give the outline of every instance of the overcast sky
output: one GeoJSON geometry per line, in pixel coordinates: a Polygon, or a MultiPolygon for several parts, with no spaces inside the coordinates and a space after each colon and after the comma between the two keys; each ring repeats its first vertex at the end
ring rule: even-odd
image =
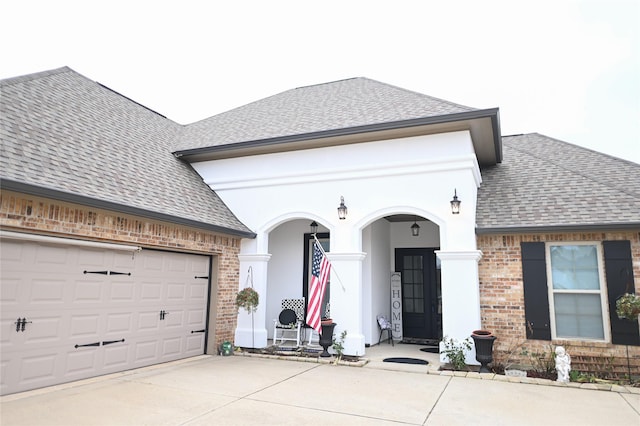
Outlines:
{"type": "Polygon", "coordinates": [[[476,108],[500,108],[502,135],[536,132],[632,161],[640,163],[640,0],[436,1],[325,0],[321,1],[234,0],[222,1],[136,1],[0,0],[2,19],[0,26],[0,79],[66,66],[182,124],[194,122],[227,110],[296,87],[362,76],[476,108]]]}

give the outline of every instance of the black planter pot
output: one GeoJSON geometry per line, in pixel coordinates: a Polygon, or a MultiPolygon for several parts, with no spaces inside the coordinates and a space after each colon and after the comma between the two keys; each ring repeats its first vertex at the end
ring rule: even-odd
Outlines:
{"type": "Polygon", "coordinates": [[[482,373],[489,373],[490,371],[486,366],[493,361],[492,353],[493,349],[493,345],[496,337],[491,334],[491,332],[483,330],[475,330],[471,336],[474,341],[476,352],[476,360],[481,364],[480,371],[482,373]]]}
{"type": "Polygon", "coordinates": [[[333,344],[333,337],[334,329],[337,323],[331,323],[329,324],[321,324],[322,332],[319,339],[319,343],[322,347],[324,351],[319,355],[322,357],[331,357],[331,355],[328,351],[328,347],[333,344]]]}

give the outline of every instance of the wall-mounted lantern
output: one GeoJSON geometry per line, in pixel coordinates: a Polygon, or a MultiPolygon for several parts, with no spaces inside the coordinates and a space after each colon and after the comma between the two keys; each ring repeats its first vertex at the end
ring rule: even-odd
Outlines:
{"type": "Polygon", "coordinates": [[[347,212],[347,208],[344,203],[344,198],[342,195],[340,198],[340,204],[338,208],[337,207],[338,215],[338,216],[340,220],[344,220],[346,218],[347,212]]]}
{"type": "Polygon", "coordinates": [[[460,212],[460,207],[461,201],[458,199],[457,194],[457,189],[454,189],[454,196],[452,200],[450,201],[451,205],[452,214],[459,214],[460,212]]]}

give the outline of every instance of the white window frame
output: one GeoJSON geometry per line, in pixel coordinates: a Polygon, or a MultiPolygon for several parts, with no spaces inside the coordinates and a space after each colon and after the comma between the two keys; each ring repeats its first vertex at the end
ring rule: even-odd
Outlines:
{"type": "Polygon", "coordinates": [[[545,242],[545,253],[548,283],[548,296],[552,339],[580,341],[611,342],[611,328],[609,319],[608,298],[607,286],[604,268],[604,259],[602,243],[598,241],[581,241],[577,242],[545,242]],[[577,294],[599,294],[601,302],[602,323],[604,331],[604,339],[589,338],[581,337],[569,337],[557,336],[556,329],[554,298],[554,293],[577,294]],[[579,246],[596,246],[598,271],[600,283],[600,290],[554,290],[551,260],[551,246],[579,246]]]}

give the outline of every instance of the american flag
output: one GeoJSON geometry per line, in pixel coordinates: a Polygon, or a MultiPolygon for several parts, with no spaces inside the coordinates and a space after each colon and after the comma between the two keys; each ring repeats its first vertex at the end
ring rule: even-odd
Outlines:
{"type": "Polygon", "coordinates": [[[331,267],[330,264],[317,240],[313,244],[312,272],[311,281],[309,289],[309,300],[307,314],[307,323],[321,335],[321,309],[327,283],[331,267]]]}

